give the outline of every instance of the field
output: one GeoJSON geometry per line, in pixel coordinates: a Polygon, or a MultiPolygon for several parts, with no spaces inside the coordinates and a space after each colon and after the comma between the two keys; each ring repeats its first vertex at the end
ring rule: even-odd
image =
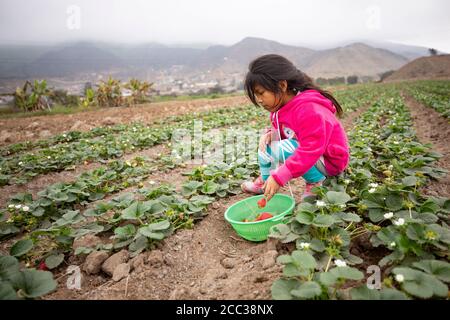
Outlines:
{"type": "MultiPolygon", "coordinates": [[[[352,159],[347,170],[339,176],[327,179],[325,186],[315,189],[316,196],[300,201],[304,183],[301,177],[290,182],[297,202],[292,217],[272,228],[269,241],[256,243],[241,239],[224,219],[224,212],[232,204],[247,197],[240,189],[241,182],[259,175],[255,154],[260,130],[270,124],[267,112],[249,104],[244,96],[155,103],[126,108],[110,108],[81,113],[0,119],[0,298],[87,299],[447,299],[450,279],[449,248],[450,179],[447,173],[450,168],[450,80],[358,85],[339,88],[332,91],[346,113],[341,120],[350,140],[352,159]]],[[[281,188],[282,193],[289,194],[288,188],[281,188]]]]}

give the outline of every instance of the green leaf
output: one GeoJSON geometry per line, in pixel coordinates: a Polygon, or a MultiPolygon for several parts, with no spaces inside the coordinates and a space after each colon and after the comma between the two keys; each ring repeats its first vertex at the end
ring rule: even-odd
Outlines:
{"type": "Polygon", "coordinates": [[[296,297],[306,299],[310,299],[320,295],[322,292],[321,286],[316,282],[314,281],[307,281],[309,282],[302,283],[298,289],[291,290],[291,294],[296,297]]]}
{"type": "Polygon", "coordinates": [[[334,204],[344,204],[350,200],[351,198],[347,193],[343,192],[328,191],[326,194],[326,197],[329,203],[334,204]]]}
{"type": "Polygon", "coordinates": [[[376,223],[384,219],[384,216],[383,216],[385,212],[383,209],[377,208],[371,208],[373,209],[369,209],[369,217],[372,222],[376,223]]]}
{"type": "Polygon", "coordinates": [[[447,286],[435,277],[431,275],[425,273],[421,271],[415,270],[411,268],[399,267],[393,269],[393,273],[397,275],[403,275],[404,281],[402,284],[402,288],[408,293],[414,296],[424,299],[434,297],[432,296],[446,297],[448,293],[448,289],[447,286]]]}
{"type": "Polygon", "coordinates": [[[392,193],[386,196],[386,201],[385,199],[386,205],[390,211],[397,211],[403,208],[403,199],[401,195],[392,193]]]}
{"type": "Polygon", "coordinates": [[[330,270],[329,272],[335,276],[336,278],[340,278],[354,280],[360,280],[364,278],[364,276],[362,272],[355,268],[345,266],[343,267],[336,267],[330,270]]]}
{"type": "Polygon", "coordinates": [[[131,224],[124,225],[126,226],[116,228],[114,231],[115,234],[117,239],[123,240],[131,238],[136,234],[136,227],[132,224],[131,224]]]}
{"type": "Polygon", "coordinates": [[[167,231],[170,227],[170,222],[166,220],[160,222],[151,224],[147,226],[142,227],[139,229],[139,233],[149,238],[157,240],[162,240],[165,236],[164,232],[160,232],[163,231],[167,231]]]}
{"type": "Polygon", "coordinates": [[[14,287],[20,290],[20,294],[26,297],[31,298],[36,298],[44,295],[49,293],[55,289],[58,283],[53,279],[52,273],[47,271],[29,270],[23,270],[15,276],[12,282],[14,287]]]}
{"type": "Polygon", "coordinates": [[[301,212],[297,213],[296,217],[295,217],[297,221],[301,223],[306,225],[310,225],[314,219],[314,215],[313,213],[305,212],[301,212]]]}
{"type": "Polygon", "coordinates": [[[182,187],[181,191],[183,196],[188,197],[195,193],[197,189],[203,186],[203,183],[198,181],[191,181],[187,183],[182,185],[182,187]]]}
{"type": "Polygon", "coordinates": [[[380,300],[380,294],[379,290],[369,289],[366,284],[350,290],[350,293],[352,300],[380,300]]]}
{"type": "Polygon", "coordinates": [[[305,202],[301,202],[297,207],[296,211],[299,212],[304,212],[304,211],[309,213],[313,213],[319,209],[314,205],[311,203],[305,202]]]}
{"type": "Polygon", "coordinates": [[[420,224],[409,224],[407,228],[406,233],[409,239],[417,241],[423,239],[425,228],[426,227],[420,224]]]}
{"type": "Polygon", "coordinates": [[[79,210],[74,211],[70,210],[54,223],[57,226],[62,226],[70,224],[75,224],[84,221],[85,219],[79,212],[79,210]]]}
{"type": "Polygon", "coordinates": [[[444,261],[434,260],[420,260],[422,261],[412,263],[414,264],[412,265],[417,268],[422,270],[427,273],[433,275],[437,278],[445,282],[450,282],[450,264],[444,261]]]}
{"type": "Polygon", "coordinates": [[[149,230],[156,231],[160,231],[165,230],[170,228],[170,223],[168,220],[164,220],[162,221],[148,225],[149,230]]]}
{"type": "Polygon", "coordinates": [[[277,263],[284,264],[293,263],[293,260],[291,256],[289,255],[281,255],[277,257],[277,263]]]}
{"type": "Polygon", "coordinates": [[[430,224],[429,226],[428,224],[428,229],[438,234],[441,241],[446,244],[450,244],[450,231],[448,227],[446,228],[439,226],[441,225],[435,224],[430,224]]]}
{"type": "Polygon", "coordinates": [[[333,216],[332,215],[320,214],[316,216],[313,221],[312,224],[317,227],[329,227],[334,224],[335,220],[333,216]]]}
{"type": "Polygon", "coordinates": [[[203,192],[201,193],[209,194],[213,194],[217,191],[219,186],[215,182],[211,181],[207,181],[203,186],[201,190],[203,192]]]}
{"type": "Polygon", "coordinates": [[[272,298],[275,300],[290,300],[294,299],[290,292],[295,289],[299,286],[299,282],[297,280],[293,279],[278,279],[272,284],[271,288],[272,298]]]}
{"type": "Polygon", "coordinates": [[[20,229],[11,224],[1,223],[0,224],[0,235],[6,235],[18,233],[20,230],[20,229]]]}
{"type": "Polygon", "coordinates": [[[21,256],[25,254],[30,251],[33,247],[33,243],[32,240],[28,239],[25,239],[17,241],[12,247],[11,246],[10,253],[11,255],[17,257],[21,256]]]}
{"type": "Polygon", "coordinates": [[[325,285],[326,286],[331,286],[335,284],[337,280],[337,278],[335,275],[328,271],[329,272],[322,272],[319,277],[321,283],[325,285]]]}
{"type": "Polygon", "coordinates": [[[309,252],[305,251],[294,250],[291,255],[294,262],[295,263],[300,267],[304,269],[314,269],[317,265],[317,264],[314,258],[309,252]]]}
{"type": "Polygon", "coordinates": [[[9,282],[3,281],[0,280],[0,300],[14,300],[18,299],[16,292],[12,286],[9,282]]]}
{"type": "Polygon", "coordinates": [[[64,254],[59,254],[55,255],[52,255],[46,258],[45,261],[46,266],[50,269],[53,269],[59,266],[64,260],[64,254]]]}
{"type": "Polygon", "coordinates": [[[129,245],[129,249],[133,252],[133,256],[134,256],[146,249],[148,245],[148,240],[146,237],[139,236],[136,240],[129,245]]]}
{"type": "Polygon", "coordinates": [[[391,243],[392,242],[396,241],[398,234],[392,227],[385,227],[378,231],[376,235],[383,243],[387,245],[391,243]]]}
{"type": "Polygon", "coordinates": [[[160,213],[164,212],[165,208],[166,207],[162,205],[160,201],[155,200],[151,200],[143,203],[143,205],[145,213],[153,215],[156,215],[160,213]]]}
{"type": "Polygon", "coordinates": [[[326,248],[324,244],[321,240],[315,238],[310,241],[310,248],[315,251],[318,252],[323,252],[326,248]]]}
{"type": "Polygon", "coordinates": [[[402,292],[395,289],[388,288],[384,288],[380,290],[373,289],[369,289],[366,284],[356,288],[351,289],[350,293],[353,300],[408,300],[407,296],[402,292]]]}
{"type": "Polygon", "coordinates": [[[402,179],[402,184],[406,186],[415,186],[417,182],[417,178],[414,176],[408,176],[402,179]]]}
{"type": "Polygon", "coordinates": [[[348,212],[341,212],[337,214],[338,217],[345,221],[352,222],[359,222],[361,221],[361,217],[358,215],[354,213],[348,212]]]}
{"type": "Polygon", "coordinates": [[[10,256],[4,256],[0,255],[0,280],[6,280],[11,279],[14,275],[20,271],[19,268],[19,264],[18,260],[14,257],[10,256]]]}
{"type": "Polygon", "coordinates": [[[143,203],[139,201],[135,201],[131,206],[122,211],[122,218],[125,219],[136,220],[141,218],[144,216],[146,207],[145,207],[143,203]]]}

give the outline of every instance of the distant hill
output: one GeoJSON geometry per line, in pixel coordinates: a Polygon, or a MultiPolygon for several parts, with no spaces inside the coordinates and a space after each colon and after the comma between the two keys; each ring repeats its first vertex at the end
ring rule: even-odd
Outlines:
{"type": "Polygon", "coordinates": [[[21,79],[33,77],[69,77],[74,78],[78,74],[106,72],[119,73],[124,77],[165,72],[174,68],[182,74],[177,75],[182,77],[184,72],[191,74],[201,74],[207,72],[214,74],[245,73],[249,62],[258,56],[269,53],[277,53],[285,56],[290,59],[301,69],[314,78],[322,77],[326,78],[352,75],[378,77],[380,73],[399,68],[409,61],[403,56],[384,49],[377,48],[361,43],[356,43],[341,47],[325,50],[314,50],[304,47],[287,45],[274,41],[259,38],[249,37],[231,46],[214,45],[205,49],[201,48],[171,47],[157,43],[151,43],[133,46],[102,43],[90,43],[84,42],[68,44],[64,46],[59,45],[52,48],[35,50],[31,47],[11,48],[0,47],[0,78],[6,79],[10,78],[21,79]]]}
{"type": "Polygon", "coordinates": [[[372,47],[377,48],[385,49],[402,56],[406,58],[411,61],[420,57],[429,55],[429,48],[425,47],[419,46],[406,45],[392,42],[370,41],[361,41],[364,43],[372,47]]]}
{"type": "Polygon", "coordinates": [[[408,62],[407,58],[384,49],[380,49],[371,47],[362,43],[357,43],[346,46],[318,52],[311,59],[306,68],[306,72],[314,77],[319,77],[330,78],[340,76],[348,76],[352,75],[363,76],[376,76],[388,70],[393,70],[397,69],[408,62]]]}
{"type": "Polygon", "coordinates": [[[450,54],[440,55],[419,58],[412,61],[402,67],[384,80],[384,82],[397,81],[401,80],[424,79],[450,79],[450,54]]]}

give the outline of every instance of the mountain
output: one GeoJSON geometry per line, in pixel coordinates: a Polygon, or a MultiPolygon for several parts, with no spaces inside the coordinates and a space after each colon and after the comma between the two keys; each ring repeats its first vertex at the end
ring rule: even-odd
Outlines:
{"type": "Polygon", "coordinates": [[[352,75],[363,76],[375,76],[389,70],[395,70],[408,62],[407,58],[384,49],[374,48],[362,43],[355,43],[350,45],[329,50],[320,51],[315,54],[306,67],[305,72],[313,77],[330,78],[340,76],[348,76],[352,75]]]}
{"type": "Polygon", "coordinates": [[[364,43],[373,47],[385,49],[405,57],[411,61],[420,57],[429,55],[429,48],[425,47],[408,45],[401,44],[393,42],[386,42],[364,41],[364,43]]]}
{"type": "Polygon", "coordinates": [[[10,69],[6,71],[7,77],[11,77],[15,75],[26,78],[41,77],[62,77],[72,75],[83,72],[87,72],[112,71],[116,69],[122,69],[126,67],[124,61],[120,59],[113,54],[105,50],[99,48],[91,43],[80,42],[69,46],[49,51],[43,54],[38,58],[32,61],[10,69]]]}
{"type": "Polygon", "coordinates": [[[412,61],[402,67],[384,80],[383,82],[399,81],[403,80],[428,79],[450,79],[450,54],[440,55],[419,58],[412,61]]]}
{"type": "MultiPolygon", "coordinates": [[[[285,56],[293,61],[299,68],[314,78],[321,77],[325,78],[354,75],[376,77],[381,73],[390,70],[397,69],[409,61],[406,57],[388,50],[374,47],[363,43],[357,43],[326,50],[314,50],[304,47],[283,44],[275,41],[252,37],[247,37],[232,46],[216,45],[205,48],[191,48],[178,46],[174,47],[156,43],[150,43],[139,45],[129,45],[81,42],[31,50],[28,51],[27,47],[11,48],[0,47],[0,79],[12,78],[21,79],[33,77],[76,77],[81,74],[110,73],[126,78],[131,76],[163,74],[169,73],[181,78],[187,75],[199,74],[222,75],[246,72],[249,62],[258,56],[269,53],[276,53],[285,56]]],[[[395,50],[405,49],[407,47],[399,47],[395,50]]]]}

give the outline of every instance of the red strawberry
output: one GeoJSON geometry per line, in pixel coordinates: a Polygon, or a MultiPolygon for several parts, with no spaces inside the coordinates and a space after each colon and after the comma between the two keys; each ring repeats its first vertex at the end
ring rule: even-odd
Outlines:
{"type": "Polygon", "coordinates": [[[47,271],[49,270],[45,263],[45,261],[41,261],[39,264],[38,269],[40,270],[47,271]]]}
{"type": "Polygon", "coordinates": [[[261,198],[257,203],[259,208],[264,208],[266,205],[266,200],[265,198],[261,198]]]}
{"type": "Polygon", "coordinates": [[[260,221],[268,219],[273,217],[273,215],[267,212],[265,212],[261,213],[257,218],[256,221],[260,221]]]}

